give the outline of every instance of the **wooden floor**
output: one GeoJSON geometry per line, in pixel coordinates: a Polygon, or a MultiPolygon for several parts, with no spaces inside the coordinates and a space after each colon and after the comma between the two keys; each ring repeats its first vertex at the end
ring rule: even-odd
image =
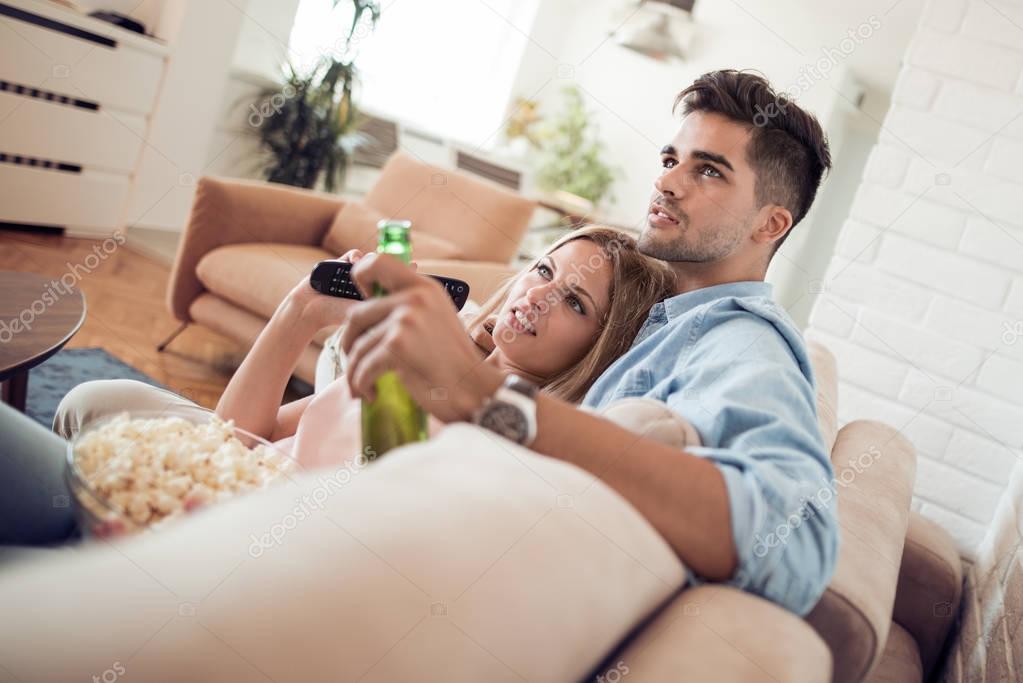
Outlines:
{"type": "MultiPolygon", "coordinates": [[[[100,242],[21,230],[0,229],[0,269],[26,271],[59,278],[74,267],[81,276],[78,286],[85,296],[87,308],[86,321],[66,348],[99,347],[177,392],[206,407],[214,407],[233,372],[244,356],[244,349],[234,342],[200,326],[191,325],[162,353],[156,351],[156,345],[180,324],[169,313],[165,300],[169,268],[121,245],[92,271],[85,271],[86,258],[100,242]]],[[[28,392],[32,390],[30,373],[28,392]]]]}

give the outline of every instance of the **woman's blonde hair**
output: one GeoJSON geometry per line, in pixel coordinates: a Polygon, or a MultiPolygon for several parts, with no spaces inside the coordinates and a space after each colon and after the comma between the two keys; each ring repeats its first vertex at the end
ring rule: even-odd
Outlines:
{"type": "MultiPolygon", "coordinates": [[[[628,350],[653,305],[673,293],[674,275],[668,266],[641,253],[634,238],[618,230],[603,226],[586,226],[564,236],[547,249],[543,256],[547,256],[569,242],[581,239],[591,241],[599,247],[604,257],[594,266],[592,257],[583,268],[598,269],[605,259],[610,262],[612,273],[608,306],[595,341],[580,361],[549,379],[541,388],[547,393],[573,403],[581,401],[588,389],[611,364],[628,350]]],[[[468,330],[475,343],[488,353],[495,349],[492,334],[498,312],[505,303],[513,285],[523,273],[533,269],[543,257],[540,257],[498,289],[484,304],[468,325],[468,330]]]]}

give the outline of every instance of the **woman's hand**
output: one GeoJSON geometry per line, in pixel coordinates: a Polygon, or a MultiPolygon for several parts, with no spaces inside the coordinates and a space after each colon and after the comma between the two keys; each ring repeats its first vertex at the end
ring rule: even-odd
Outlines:
{"type": "MultiPolygon", "coordinates": [[[[322,294],[313,289],[309,282],[309,276],[305,275],[295,286],[285,298],[285,305],[294,305],[299,312],[300,319],[311,327],[318,331],[324,327],[338,325],[345,321],[351,308],[357,301],[322,294]]],[[[335,260],[354,264],[364,257],[365,253],[357,249],[351,249],[335,260]]]]}
{"type": "MultiPolygon", "coordinates": [[[[332,327],[345,322],[353,306],[359,302],[355,300],[320,294],[309,285],[309,277],[305,276],[289,293],[285,299],[286,303],[296,306],[300,313],[301,320],[317,331],[325,327],[332,327]]],[[[358,249],[353,249],[346,252],[334,261],[356,264],[367,254],[358,249]]],[[[413,262],[411,266],[414,271],[417,265],[413,262]]]]}

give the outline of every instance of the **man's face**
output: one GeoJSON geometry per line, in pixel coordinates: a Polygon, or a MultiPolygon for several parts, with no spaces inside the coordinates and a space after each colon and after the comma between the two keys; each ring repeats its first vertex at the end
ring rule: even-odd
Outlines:
{"type": "Polygon", "coordinates": [[[754,219],[757,214],[754,171],[746,161],[746,149],[751,133],[744,127],[718,114],[694,112],[686,117],[674,139],[661,150],[662,173],[657,179],[639,245],[640,250],[647,255],[668,262],[714,263],[722,261],[749,244],[754,219]]]}

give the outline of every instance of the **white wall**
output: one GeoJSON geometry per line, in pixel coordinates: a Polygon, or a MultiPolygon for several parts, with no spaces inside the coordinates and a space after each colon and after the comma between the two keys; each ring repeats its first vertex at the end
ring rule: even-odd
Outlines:
{"type": "MultiPolygon", "coordinates": [[[[805,323],[816,292],[811,284],[819,280],[837,234],[839,223],[818,227],[816,214],[828,200],[843,208],[848,205],[868,144],[859,139],[843,149],[841,144],[858,87],[841,54],[825,78],[812,79],[809,87],[799,85],[799,76],[827,50],[837,51],[846,32],[816,24],[823,9],[792,2],[747,1],[740,7],[733,3],[699,2],[696,6],[697,35],[687,61],[661,63],[622,48],[608,34],[630,18],[619,0],[552,0],[541,5],[514,89],[516,95],[539,100],[546,113],[559,109],[561,88],[572,83],[580,87],[607,146],[607,159],[622,172],[614,190],[618,201],[602,210],[607,220],[622,225],[639,225],[659,169],[658,151],[675,133],[679,121],[670,113],[675,95],[700,74],[719,68],[756,68],[781,90],[797,87],[799,104],[817,115],[832,139],[837,169],[822,191],[821,199],[781,250],[767,278],[776,285],[776,296],[800,324],[805,323]],[[839,187],[828,196],[827,184],[837,180],[839,187]],[[816,257],[806,259],[807,249],[816,257]]],[[[868,29],[871,36],[848,53],[869,47],[869,40],[884,33],[884,22],[878,19],[878,27],[868,29]]],[[[865,3],[860,21],[867,23],[877,2],[865,3]]],[[[834,209],[826,215],[834,221],[834,209]]]]}
{"type": "Polygon", "coordinates": [[[143,150],[134,179],[124,221],[125,226],[175,231],[182,229],[192,202],[197,178],[203,174],[207,159],[207,153],[220,112],[222,95],[242,21],[245,4],[181,0],[166,3],[160,21],[161,29],[168,38],[169,52],[167,63],[154,111],[150,119],[143,150]]]}
{"type": "Polygon", "coordinates": [[[249,178],[261,178],[260,165],[262,157],[256,132],[251,123],[252,117],[259,117],[264,99],[259,96],[260,92],[279,88],[282,80],[282,66],[288,58],[288,40],[300,0],[249,0],[245,12],[232,58],[230,72],[222,93],[219,112],[211,141],[207,149],[203,174],[249,178]]]}
{"type": "Polygon", "coordinates": [[[888,115],[823,284],[823,291],[812,313],[810,335],[825,341],[838,357],[840,382],[839,415],[842,422],[858,418],[877,418],[895,426],[916,445],[919,457],[914,506],[951,532],[968,558],[981,538],[1023,444],[1023,177],[1018,160],[1023,156],[1023,21],[1023,4],[1000,0],[933,0],[927,7],[902,68],[888,115]]]}

